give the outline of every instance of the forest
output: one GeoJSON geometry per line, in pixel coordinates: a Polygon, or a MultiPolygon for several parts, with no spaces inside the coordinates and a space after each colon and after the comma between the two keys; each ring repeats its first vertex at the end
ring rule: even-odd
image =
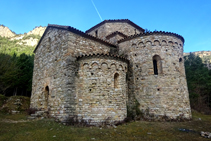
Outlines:
{"type": "Polygon", "coordinates": [[[0,94],[2,94],[6,96],[20,95],[25,96],[30,96],[31,94],[32,81],[33,67],[33,63],[34,57],[33,53],[34,47],[21,45],[17,44],[17,40],[12,41],[7,38],[1,37],[0,38],[0,94]]]}
{"type": "Polygon", "coordinates": [[[198,56],[193,55],[195,54],[190,53],[190,55],[184,57],[185,62],[184,62],[186,74],[187,83],[189,92],[189,96],[191,105],[191,109],[192,108],[200,112],[202,112],[206,114],[211,114],[211,70],[208,70],[208,68],[204,66],[202,59],[198,56]]]}
{"type": "MultiPolygon", "coordinates": [[[[33,51],[35,47],[16,44],[17,40],[10,41],[9,38],[0,37],[0,93],[6,96],[10,96],[17,95],[26,96],[30,97],[31,95],[32,82],[33,68],[33,62],[34,58],[33,51]]],[[[203,113],[207,114],[211,114],[211,70],[204,66],[203,61],[200,57],[196,56],[191,52],[188,56],[184,56],[184,62],[188,87],[191,106],[191,108],[203,113]]],[[[30,35],[30,36],[23,37],[27,39],[31,37],[39,39],[41,37],[37,36],[30,35]]]]}

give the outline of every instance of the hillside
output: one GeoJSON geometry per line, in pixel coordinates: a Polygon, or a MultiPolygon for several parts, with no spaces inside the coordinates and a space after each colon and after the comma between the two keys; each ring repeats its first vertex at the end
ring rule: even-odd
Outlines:
{"type": "Polygon", "coordinates": [[[0,25],[0,36],[2,37],[6,37],[11,38],[9,37],[14,37],[16,34],[13,32],[7,27],[3,25],[0,25]]]}
{"type": "Polygon", "coordinates": [[[11,55],[15,53],[18,55],[22,54],[23,53],[29,54],[33,54],[33,51],[39,40],[44,32],[46,28],[47,27],[41,27],[43,26],[36,27],[32,30],[27,33],[21,34],[16,34],[13,32],[7,27],[3,25],[0,25],[0,44],[1,48],[0,49],[0,53],[4,53],[9,54],[11,55]]]}
{"type": "MultiPolygon", "coordinates": [[[[208,69],[211,69],[211,51],[199,51],[195,52],[190,52],[196,56],[199,56],[202,60],[206,67],[208,67],[208,69]]],[[[186,56],[190,54],[191,53],[185,53],[182,55],[186,56]]]]}

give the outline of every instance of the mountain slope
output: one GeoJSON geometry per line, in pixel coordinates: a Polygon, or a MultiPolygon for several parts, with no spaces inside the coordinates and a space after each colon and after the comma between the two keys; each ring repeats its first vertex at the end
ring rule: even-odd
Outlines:
{"type": "Polygon", "coordinates": [[[14,36],[17,35],[13,32],[7,27],[3,25],[0,25],[0,36],[3,37],[9,37],[9,38],[14,36]]]}
{"type": "MultiPolygon", "coordinates": [[[[190,52],[196,56],[199,56],[202,60],[205,66],[209,68],[207,69],[211,69],[211,51],[198,51],[194,52],[190,52]]],[[[185,53],[182,55],[186,56],[190,54],[191,53],[185,53]]]]}
{"type": "Polygon", "coordinates": [[[0,53],[10,54],[11,55],[15,53],[18,55],[22,54],[23,53],[29,54],[33,54],[33,49],[34,51],[35,47],[39,41],[46,28],[47,27],[36,27],[32,30],[27,33],[23,34],[16,34],[9,29],[8,27],[1,25],[0,28],[0,53]]]}

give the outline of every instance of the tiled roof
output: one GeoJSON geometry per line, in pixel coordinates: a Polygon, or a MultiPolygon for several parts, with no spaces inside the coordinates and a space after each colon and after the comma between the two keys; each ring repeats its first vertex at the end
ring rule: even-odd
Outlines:
{"type": "Polygon", "coordinates": [[[128,37],[128,36],[118,31],[116,31],[106,36],[106,39],[108,39],[118,34],[125,38],[128,37]]]}
{"type": "Polygon", "coordinates": [[[105,20],[102,22],[94,26],[85,32],[86,33],[87,33],[102,25],[106,23],[119,22],[127,23],[131,25],[140,31],[144,32],[145,30],[131,21],[128,19],[118,19],[116,20],[105,20]]]}
{"type": "Polygon", "coordinates": [[[101,54],[97,53],[99,54],[89,54],[81,55],[76,57],[78,61],[80,58],[91,57],[98,57],[102,56],[107,57],[105,56],[110,57],[114,58],[119,59],[128,63],[129,63],[129,60],[126,58],[121,56],[108,53],[106,54],[101,54]]]}
{"type": "Polygon", "coordinates": [[[83,37],[86,38],[96,41],[109,46],[113,47],[117,47],[117,46],[109,42],[93,36],[85,33],[77,29],[70,26],[64,26],[52,24],[48,24],[48,25],[43,35],[37,45],[34,51],[34,54],[36,50],[40,44],[45,35],[48,29],[49,30],[51,28],[55,28],[65,30],[70,31],[83,37]]]}
{"type": "Polygon", "coordinates": [[[153,31],[155,32],[150,32],[137,34],[129,36],[123,39],[121,39],[117,42],[119,43],[130,40],[131,39],[138,37],[144,36],[157,34],[160,35],[167,35],[174,36],[182,40],[183,44],[185,40],[184,39],[182,36],[175,33],[160,31],[153,31]]]}

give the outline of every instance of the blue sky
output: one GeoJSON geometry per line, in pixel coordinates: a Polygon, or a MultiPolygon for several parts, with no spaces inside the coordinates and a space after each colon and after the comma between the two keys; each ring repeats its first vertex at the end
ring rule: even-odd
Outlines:
{"type": "MultiPolygon", "coordinates": [[[[108,19],[128,19],[145,29],[163,31],[173,32],[183,36],[185,40],[184,52],[189,52],[206,50],[211,50],[211,0],[93,0],[103,20],[108,19]]],[[[30,0],[0,0],[0,24],[3,24],[19,34],[20,33],[28,32],[36,26],[47,26],[48,23],[52,24],[67,25],[74,27],[80,30],[84,31],[101,22],[101,20],[94,7],[91,0],[38,0],[34,1],[30,0]]]]}

